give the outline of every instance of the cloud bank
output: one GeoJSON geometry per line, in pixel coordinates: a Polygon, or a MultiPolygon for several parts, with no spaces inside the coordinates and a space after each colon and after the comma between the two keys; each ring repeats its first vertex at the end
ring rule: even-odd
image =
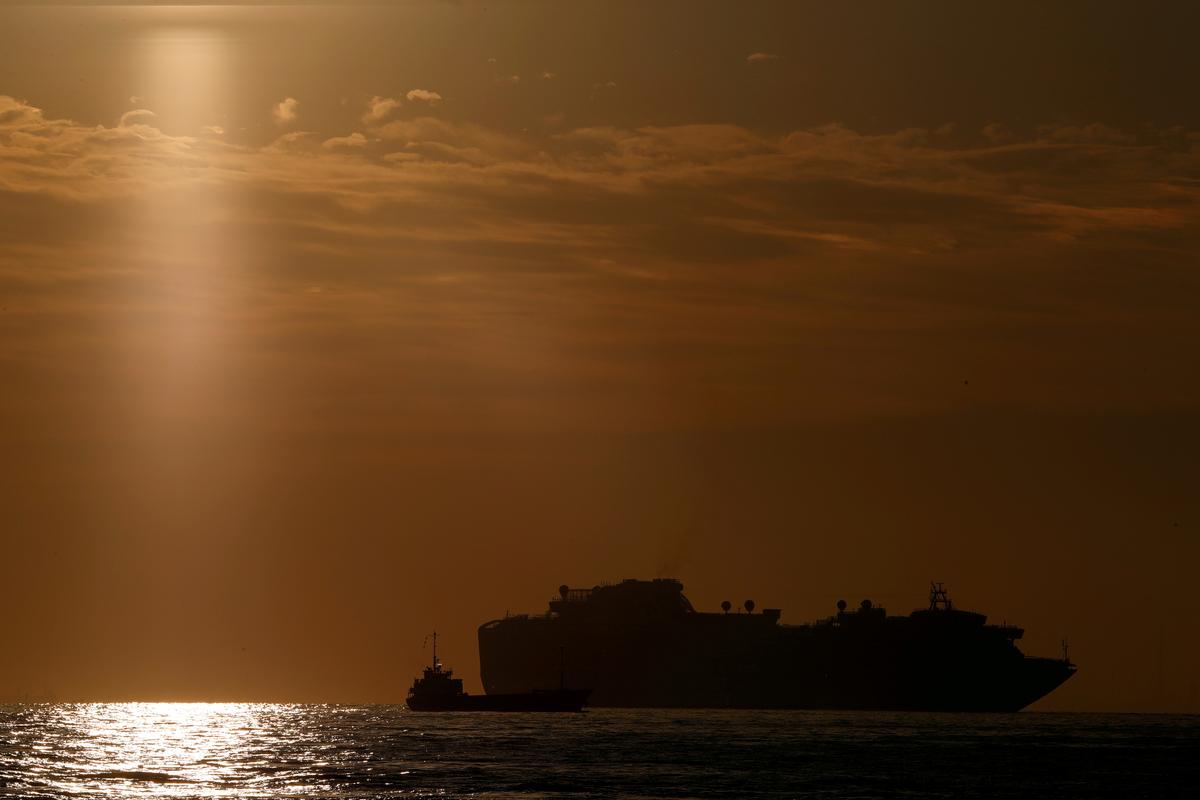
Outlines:
{"type": "MultiPolygon", "coordinates": [[[[589,307],[638,316],[636,326],[608,320],[603,338],[630,336],[645,353],[690,339],[687,326],[705,318],[705,358],[690,344],[677,365],[695,381],[717,380],[715,362],[752,405],[765,399],[806,328],[840,330],[841,353],[824,368],[839,371],[892,333],[899,344],[922,331],[957,331],[946,351],[976,335],[1029,371],[1075,370],[1092,355],[1064,339],[1061,350],[1026,351],[1018,333],[1031,325],[1057,331],[1068,320],[1082,332],[1136,324],[1161,350],[1146,358],[1172,358],[1195,329],[1194,315],[1179,303],[1196,290],[1194,255],[1200,247],[1200,136],[1180,129],[1121,131],[1099,125],[1043,127],[1030,137],[941,127],[866,134],[834,125],[774,135],[731,125],[575,129],[553,134],[517,132],[423,116],[404,120],[370,114],[367,129],[330,137],[296,130],[263,147],[234,144],[219,136],[168,136],[145,112],[130,112],[112,129],[49,117],[26,102],[0,96],[0,198],[5,209],[45,208],[46,215],[89,218],[149,197],[221,189],[223,200],[211,209],[226,238],[253,237],[266,260],[253,274],[265,293],[298,305],[332,302],[363,280],[375,291],[459,292],[460,303],[511,304],[536,318],[553,307],[579,309],[572,325],[585,325],[589,307]],[[852,330],[871,330],[871,338],[851,347],[852,330]],[[753,378],[733,376],[757,359],[753,378]]],[[[805,402],[830,409],[883,404],[905,408],[931,402],[914,379],[911,398],[867,394],[835,401],[810,391],[805,402]]],[[[1131,384],[1109,381],[1097,362],[1085,380],[1091,397],[1102,388],[1107,402],[1145,403],[1131,384]]],[[[1027,380],[1006,401],[1080,403],[1083,393],[1035,396],[1027,380]]],[[[0,249],[6,264],[27,263],[32,245],[29,235],[0,249]]],[[[43,242],[44,252],[72,247],[68,236],[43,242]]],[[[1183,386],[1154,402],[1183,402],[1183,386]]],[[[372,108],[395,107],[378,97],[372,108]]]]}

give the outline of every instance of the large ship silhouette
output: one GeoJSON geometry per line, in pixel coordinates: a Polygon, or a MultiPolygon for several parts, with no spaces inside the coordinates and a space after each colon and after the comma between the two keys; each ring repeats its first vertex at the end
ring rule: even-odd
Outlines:
{"type": "Polygon", "coordinates": [[[1018,711],[1054,690],[1076,671],[1065,652],[1062,659],[1028,657],[1015,645],[1025,632],[1017,626],[988,624],[985,615],[955,608],[942,584],[931,584],[929,605],[906,616],[892,616],[866,599],[853,611],[839,600],[836,615],[804,625],[780,625],[781,610],[768,608],[756,614],[750,600],[736,614],[727,600],[719,613],[697,612],[683,594],[683,584],[673,579],[631,580],[579,590],[563,586],[545,614],[509,616],[483,624],[478,631],[482,682],[486,693],[504,694],[553,683],[557,654],[564,653],[575,681],[592,688],[590,705],[618,707],[772,708],[962,711],[1018,711]]]}

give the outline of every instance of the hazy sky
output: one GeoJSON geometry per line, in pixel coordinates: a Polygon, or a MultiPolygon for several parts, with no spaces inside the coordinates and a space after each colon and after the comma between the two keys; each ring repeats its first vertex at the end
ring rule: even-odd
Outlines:
{"type": "Polygon", "coordinates": [[[1065,634],[1081,672],[1039,707],[1200,711],[1200,462],[1200,104],[1195,103],[1200,5],[1180,3],[571,2],[398,2],[393,4],[190,6],[0,3],[0,603],[0,698],[402,700],[431,627],[445,634],[446,659],[477,687],[476,626],[507,611],[541,611],[559,584],[673,575],[700,608],[751,598],[800,623],[867,596],[901,614],[923,604],[929,579],[945,580],[959,604],[1027,627],[1026,652],[1055,656],[1065,634]]]}

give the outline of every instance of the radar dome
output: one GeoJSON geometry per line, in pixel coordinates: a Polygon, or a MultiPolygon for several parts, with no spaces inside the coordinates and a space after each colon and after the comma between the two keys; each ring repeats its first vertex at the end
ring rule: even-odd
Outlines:
{"type": "Polygon", "coordinates": [[[755,606],[755,602],[752,600],[745,600],[744,607],[747,613],[753,613],[755,606]]]}
{"type": "Polygon", "coordinates": [[[839,599],[836,604],[839,611],[845,611],[847,604],[845,600],[839,599]]]}

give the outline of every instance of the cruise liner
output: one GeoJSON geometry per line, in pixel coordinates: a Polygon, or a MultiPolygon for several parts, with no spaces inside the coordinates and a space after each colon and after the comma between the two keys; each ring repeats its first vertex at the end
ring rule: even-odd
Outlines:
{"type": "Polygon", "coordinates": [[[988,624],[984,614],[955,608],[942,584],[931,584],[928,606],[904,616],[891,616],[867,599],[851,610],[840,600],[835,615],[805,625],[780,624],[781,611],[770,607],[757,612],[751,600],[734,612],[728,600],[714,613],[696,611],[684,595],[682,583],[675,579],[631,580],[585,589],[562,586],[545,614],[508,616],[483,624],[478,632],[482,684],[487,694],[506,694],[554,684],[561,653],[578,685],[593,687],[588,703],[594,707],[780,708],[960,711],[1018,711],[1051,692],[1077,671],[1070,658],[1040,658],[1024,655],[1016,644],[1025,632],[1019,626],[988,624]]]}

